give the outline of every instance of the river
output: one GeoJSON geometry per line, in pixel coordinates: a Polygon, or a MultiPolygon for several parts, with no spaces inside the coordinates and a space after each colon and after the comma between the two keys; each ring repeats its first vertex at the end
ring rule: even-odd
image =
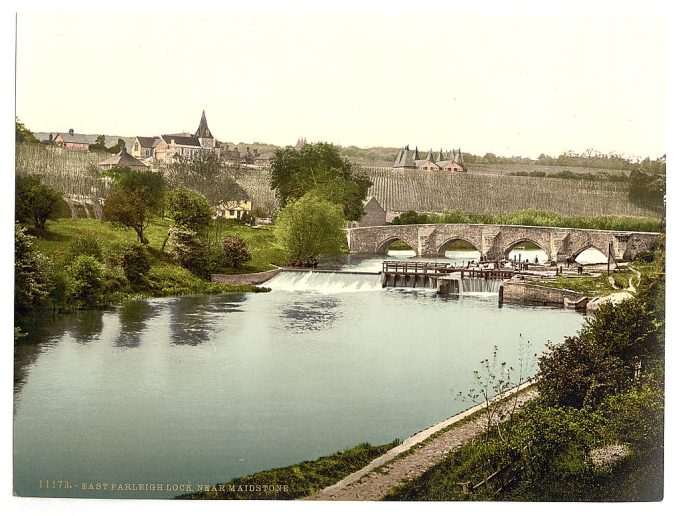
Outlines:
{"type": "MultiPolygon", "coordinates": [[[[516,367],[520,356],[525,356],[524,367],[535,371],[534,353],[542,353],[548,340],[559,341],[581,328],[583,315],[559,308],[498,305],[495,294],[483,293],[445,297],[426,290],[380,289],[379,276],[332,274],[318,280],[305,273],[285,273],[269,282],[273,292],[133,300],[108,310],[73,313],[42,325],[35,343],[20,346],[15,355],[14,488],[17,495],[130,498],[137,497],[166,498],[182,493],[163,491],[119,491],[82,489],[106,483],[181,484],[212,484],[250,473],[312,459],[364,442],[380,444],[408,436],[472,405],[459,395],[474,386],[473,373],[498,345],[500,359],[516,367]],[[68,481],[69,488],[59,488],[47,481],[68,481]]],[[[379,269],[382,258],[349,258],[334,265],[343,270],[370,271],[379,269]]],[[[448,258],[468,259],[465,253],[448,258]]]]}

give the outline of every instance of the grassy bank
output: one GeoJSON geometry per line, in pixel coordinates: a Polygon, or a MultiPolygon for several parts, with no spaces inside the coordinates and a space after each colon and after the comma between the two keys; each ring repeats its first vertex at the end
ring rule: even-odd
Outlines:
{"type": "Polygon", "coordinates": [[[343,451],[311,461],[305,461],[291,466],[273,469],[233,479],[223,484],[217,484],[209,489],[177,497],[183,499],[275,499],[290,500],[305,497],[337,482],[351,473],[360,469],[398,444],[399,440],[385,445],[375,446],[365,443],[343,451]],[[261,489],[249,492],[245,486],[281,486],[281,489],[261,489]]]}
{"type": "MultiPolygon", "coordinates": [[[[112,286],[106,295],[105,303],[108,304],[132,297],[169,296],[189,294],[210,294],[226,292],[258,292],[266,289],[250,285],[235,286],[224,284],[216,284],[194,274],[174,261],[166,254],[160,251],[168,233],[170,222],[160,218],[153,221],[145,231],[150,243],[148,247],[151,267],[146,276],[145,284],[132,286],[124,282],[111,281],[112,286]]],[[[48,222],[46,231],[38,231],[29,227],[29,232],[36,237],[34,241],[34,249],[40,252],[50,260],[55,270],[65,270],[73,260],[73,252],[71,248],[74,242],[85,237],[94,237],[100,245],[104,263],[111,254],[116,253],[124,245],[136,243],[137,237],[133,231],[94,219],[77,219],[63,218],[48,222]]],[[[236,224],[224,226],[221,230],[221,235],[239,235],[249,243],[253,257],[242,269],[228,271],[234,273],[256,272],[273,268],[270,262],[278,260],[282,253],[274,245],[273,232],[268,229],[255,229],[236,224]]],[[[110,273],[106,267],[105,273],[114,274],[113,269],[110,273]]],[[[69,308],[63,306],[58,309],[69,308]]]]}

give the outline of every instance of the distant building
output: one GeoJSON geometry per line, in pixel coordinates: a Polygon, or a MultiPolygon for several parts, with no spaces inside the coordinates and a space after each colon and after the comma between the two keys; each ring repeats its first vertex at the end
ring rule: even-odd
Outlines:
{"type": "Polygon", "coordinates": [[[220,156],[220,150],[208,126],[205,111],[203,111],[198,129],[193,135],[183,134],[166,134],[159,137],[136,137],[132,147],[132,155],[140,159],[146,159],[151,158],[166,163],[171,163],[180,158],[192,159],[210,153],[220,156]]]}
{"type": "Polygon", "coordinates": [[[86,135],[76,134],[74,132],[71,128],[68,133],[57,133],[53,140],[53,143],[68,149],[82,151],[88,151],[90,143],[92,143],[86,135]]]}
{"type": "Polygon", "coordinates": [[[102,170],[109,170],[118,167],[125,167],[137,170],[146,170],[147,166],[141,161],[129,154],[126,150],[125,146],[123,146],[118,154],[114,155],[98,164],[97,167],[102,170]]]}
{"type": "Polygon", "coordinates": [[[364,201],[364,206],[363,206],[365,214],[357,224],[358,227],[375,226],[382,226],[386,225],[386,212],[374,196],[372,196],[364,201]]]}
{"type": "Polygon", "coordinates": [[[254,164],[260,166],[269,166],[276,157],[276,152],[265,152],[254,157],[254,164]]]}
{"type": "Polygon", "coordinates": [[[157,144],[161,142],[159,137],[149,137],[137,136],[134,141],[132,145],[131,155],[139,159],[153,158],[154,154],[154,149],[157,144]]]}
{"type": "Polygon", "coordinates": [[[236,184],[230,200],[223,201],[216,209],[218,216],[229,219],[241,220],[245,215],[249,215],[252,210],[252,204],[250,196],[248,194],[240,185],[236,184]]]}
{"type": "Polygon", "coordinates": [[[462,151],[459,148],[458,151],[453,150],[445,154],[441,149],[438,154],[433,154],[431,149],[423,160],[417,148],[412,152],[407,144],[398,154],[392,168],[403,169],[438,170],[456,172],[463,172],[466,170],[463,159],[462,151]]]}
{"type": "Polygon", "coordinates": [[[304,138],[298,138],[298,139],[295,146],[293,147],[296,149],[301,149],[308,144],[307,143],[306,137],[302,137],[304,138]]]}

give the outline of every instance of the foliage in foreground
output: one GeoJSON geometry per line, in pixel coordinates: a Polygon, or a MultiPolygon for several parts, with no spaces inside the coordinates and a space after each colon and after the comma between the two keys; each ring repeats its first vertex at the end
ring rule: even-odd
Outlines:
{"type": "Polygon", "coordinates": [[[351,473],[360,469],[395,446],[399,444],[398,440],[389,444],[374,446],[367,443],[360,444],[352,448],[310,461],[305,461],[295,465],[265,471],[233,479],[224,484],[218,484],[209,490],[183,495],[177,498],[190,499],[271,499],[288,500],[300,498],[310,495],[340,480],[351,473]],[[254,492],[242,491],[237,491],[238,485],[281,486],[286,485],[288,490],[263,490],[254,492]],[[229,486],[235,487],[234,491],[229,491],[229,486]]]}
{"type": "Polygon", "coordinates": [[[395,488],[386,498],[393,500],[512,500],[535,501],[629,501],[660,500],[663,496],[663,461],[664,379],[663,375],[664,313],[664,276],[663,255],[659,255],[656,270],[645,275],[635,298],[615,306],[608,303],[597,311],[577,336],[569,338],[540,359],[539,398],[521,408],[520,414],[496,425],[482,437],[471,442],[451,454],[420,477],[395,488]],[[460,486],[465,483],[478,488],[465,494],[460,486]],[[623,451],[617,458],[612,449],[623,451]]]}

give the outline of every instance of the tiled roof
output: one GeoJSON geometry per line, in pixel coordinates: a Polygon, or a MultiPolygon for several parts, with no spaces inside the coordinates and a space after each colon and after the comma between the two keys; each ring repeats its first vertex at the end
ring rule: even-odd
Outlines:
{"type": "Polygon", "coordinates": [[[197,137],[193,136],[166,135],[165,135],[160,136],[166,143],[170,144],[174,140],[175,144],[185,146],[201,147],[200,142],[197,137]]]}
{"type": "Polygon", "coordinates": [[[156,137],[150,137],[138,136],[136,137],[142,147],[151,148],[153,147],[156,142],[160,138],[156,137]]]}

